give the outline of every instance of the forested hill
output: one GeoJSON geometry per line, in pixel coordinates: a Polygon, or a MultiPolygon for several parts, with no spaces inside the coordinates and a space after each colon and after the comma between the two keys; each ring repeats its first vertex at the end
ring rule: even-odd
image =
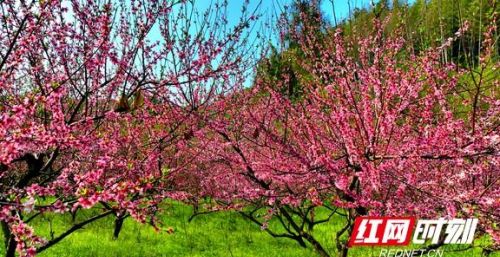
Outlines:
{"type": "MultiPolygon", "coordinates": [[[[374,34],[374,20],[382,23],[383,31],[386,37],[401,37],[405,40],[406,48],[415,54],[444,44],[447,40],[452,39],[450,47],[442,48],[440,53],[441,63],[455,63],[457,68],[465,68],[471,71],[477,69],[479,58],[484,52],[485,33],[498,23],[497,1],[485,0],[417,0],[411,3],[404,1],[381,0],[365,8],[356,8],[350,11],[350,16],[342,20],[337,20],[328,12],[319,8],[324,0],[300,0],[294,1],[286,18],[282,40],[278,47],[272,46],[271,54],[259,63],[257,74],[257,78],[278,81],[285,79],[290,80],[287,87],[281,89],[282,93],[288,95],[293,99],[302,96],[302,86],[310,77],[303,68],[299,60],[304,60],[304,46],[289,34],[314,35],[316,42],[310,44],[313,48],[324,44],[323,40],[331,40],[336,30],[340,28],[346,41],[351,43],[355,52],[357,42],[374,34]],[[307,26],[304,25],[304,20],[309,20],[307,26]]],[[[493,67],[499,55],[498,30],[492,30],[490,34],[493,47],[491,55],[492,61],[483,68],[482,76],[491,77],[495,75],[493,67]]],[[[471,72],[463,78],[472,81],[475,75],[471,72]]]]}
{"type": "MultiPolygon", "coordinates": [[[[449,38],[454,36],[457,31],[467,22],[468,30],[460,40],[454,42],[453,47],[443,54],[444,61],[457,60],[461,62],[465,62],[466,55],[472,55],[472,59],[476,60],[481,48],[481,43],[484,39],[483,35],[497,14],[497,1],[485,0],[416,0],[413,4],[404,3],[407,1],[396,1],[382,0],[370,8],[353,10],[351,18],[337,24],[344,28],[345,33],[363,36],[368,34],[373,26],[373,18],[377,17],[382,20],[388,19],[389,24],[385,29],[390,33],[399,28],[403,30],[403,35],[408,43],[412,44],[415,50],[425,49],[431,46],[438,46],[442,44],[449,38]]],[[[496,39],[499,32],[495,32],[496,39]]]]}

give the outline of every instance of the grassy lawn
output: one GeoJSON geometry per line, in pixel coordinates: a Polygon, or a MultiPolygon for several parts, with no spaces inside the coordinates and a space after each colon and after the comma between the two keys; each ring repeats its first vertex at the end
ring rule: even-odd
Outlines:
{"type": "MultiPolygon", "coordinates": [[[[260,256],[264,257],[273,256],[294,257],[317,256],[312,248],[302,249],[296,242],[289,239],[279,239],[271,237],[257,226],[243,219],[239,214],[232,212],[224,212],[198,216],[189,223],[188,219],[191,213],[191,208],[181,204],[174,203],[166,208],[166,212],[162,217],[165,227],[172,227],[175,231],[171,234],[164,232],[155,232],[149,225],[142,225],[129,218],[125,221],[123,229],[118,240],[112,240],[113,226],[113,218],[97,221],[74,233],[53,247],[39,255],[47,257],[52,256],[62,257],[67,256],[89,257],[98,256],[108,257],[117,256],[143,257],[148,256],[260,256]]],[[[71,216],[56,216],[46,215],[35,220],[33,224],[38,232],[49,238],[50,223],[58,235],[71,223],[71,216]]],[[[315,228],[315,235],[334,256],[334,233],[340,225],[333,220],[315,228]]],[[[477,247],[467,251],[453,252],[453,248],[447,247],[443,256],[450,257],[481,257],[481,250],[477,247]]],[[[359,247],[351,250],[349,256],[360,257],[379,256],[380,249],[368,247],[359,247]]],[[[489,257],[500,257],[500,253],[494,253],[489,257]]],[[[0,254],[4,254],[3,244],[1,245],[0,254]]],[[[475,242],[477,244],[485,243],[483,239],[475,242]]],[[[276,223],[271,222],[270,226],[276,226],[276,223]]]]}

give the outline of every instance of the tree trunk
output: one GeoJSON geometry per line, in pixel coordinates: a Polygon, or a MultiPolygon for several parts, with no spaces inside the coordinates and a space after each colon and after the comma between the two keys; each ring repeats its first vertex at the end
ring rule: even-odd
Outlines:
{"type": "Polygon", "coordinates": [[[113,239],[118,239],[120,233],[123,225],[124,219],[125,218],[121,215],[118,215],[115,220],[114,228],[113,239]]]}
{"type": "Polygon", "coordinates": [[[348,255],[348,248],[345,244],[341,244],[343,245],[339,248],[338,246],[338,252],[337,256],[340,257],[347,257],[348,255]]]}
{"type": "Polygon", "coordinates": [[[10,236],[10,230],[7,223],[4,221],[1,222],[1,223],[4,239],[4,245],[5,249],[7,249],[10,236]]]}
{"type": "MultiPolygon", "coordinates": [[[[348,251],[349,249],[347,243],[350,240],[348,240],[345,242],[342,241],[341,238],[343,234],[351,232],[352,224],[349,220],[348,222],[341,230],[336,233],[336,237],[335,242],[336,240],[337,256],[340,257],[347,257],[348,255],[348,251]]],[[[352,208],[349,212],[353,212],[352,208]]]]}
{"type": "Polygon", "coordinates": [[[14,238],[7,223],[3,221],[1,223],[4,236],[4,240],[6,252],[5,253],[5,257],[15,257],[16,247],[17,247],[17,243],[14,238]]]}
{"type": "Polygon", "coordinates": [[[8,244],[6,251],[5,257],[15,257],[16,250],[17,244],[17,243],[14,238],[15,237],[11,235],[9,239],[8,244]]]}
{"type": "Polygon", "coordinates": [[[301,238],[300,236],[296,238],[296,240],[301,247],[303,248],[307,248],[307,246],[305,242],[302,237],[301,238]]]}
{"type": "Polygon", "coordinates": [[[304,233],[302,236],[310,243],[318,254],[322,257],[330,257],[330,255],[323,247],[312,235],[308,233],[304,233]]]}

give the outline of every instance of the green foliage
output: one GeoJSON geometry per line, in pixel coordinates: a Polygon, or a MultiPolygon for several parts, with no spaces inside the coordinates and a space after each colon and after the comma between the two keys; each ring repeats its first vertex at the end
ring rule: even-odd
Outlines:
{"type": "Polygon", "coordinates": [[[257,68],[257,80],[265,80],[267,84],[274,85],[281,88],[273,88],[294,102],[298,101],[304,97],[304,85],[312,79],[310,75],[301,66],[307,58],[303,51],[303,45],[306,41],[295,38],[299,35],[315,40],[305,47],[313,50],[320,45],[326,34],[326,24],[319,9],[322,1],[312,0],[295,0],[291,8],[291,12],[288,18],[288,34],[285,35],[284,44],[288,47],[281,52],[271,45],[271,51],[268,57],[261,60],[257,68]]]}
{"type": "MultiPolygon", "coordinates": [[[[354,9],[351,17],[339,24],[347,40],[354,44],[350,54],[357,57],[356,38],[363,38],[373,34],[375,18],[388,23],[384,27],[384,35],[391,36],[396,34],[405,38],[408,47],[402,52],[398,58],[405,59],[412,51],[416,53],[442,45],[450,38],[456,37],[456,34],[467,20],[470,25],[468,31],[452,42],[452,46],[441,50],[441,62],[446,63],[454,62],[460,67],[472,70],[477,74],[479,58],[485,47],[482,43],[484,33],[493,20],[496,6],[495,1],[479,0],[417,0],[410,5],[405,1],[397,1],[381,0],[369,9],[354,9]]],[[[259,63],[257,70],[257,81],[264,80],[266,84],[278,87],[274,89],[286,96],[294,102],[307,99],[306,86],[312,85],[313,77],[302,67],[312,61],[304,52],[304,48],[313,51],[315,47],[320,47],[323,41],[330,39],[335,26],[331,28],[314,6],[318,1],[296,0],[289,15],[288,30],[294,31],[296,35],[303,35],[309,33],[314,33],[315,43],[311,46],[303,45],[290,35],[286,35],[284,44],[286,48],[280,51],[273,47],[270,55],[259,63]],[[304,12],[306,19],[316,20],[307,28],[298,12],[304,12]]],[[[449,98],[456,104],[454,113],[465,118],[470,111],[461,107],[464,100],[473,98],[470,74],[465,74],[460,83],[459,98],[449,98]]],[[[486,88],[491,88],[496,76],[493,67],[488,67],[483,75],[494,78],[481,80],[481,92],[486,88]]],[[[493,35],[495,43],[491,58],[494,63],[498,61],[498,34],[493,35]]]]}
{"type": "Polygon", "coordinates": [[[477,63],[483,37],[486,28],[492,21],[496,6],[495,1],[479,0],[416,0],[411,6],[405,1],[378,1],[376,5],[368,9],[355,9],[351,18],[346,20],[340,25],[348,37],[365,37],[373,31],[373,18],[378,18],[383,21],[388,20],[384,31],[388,36],[397,33],[402,35],[416,52],[442,45],[448,38],[453,37],[465,21],[469,22],[470,28],[459,40],[454,42],[451,48],[443,52],[442,57],[444,62],[454,61],[466,65],[466,55],[471,55],[472,60],[477,63]]]}
{"type": "Polygon", "coordinates": [[[298,48],[292,48],[280,53],[273,47],[271,47],[271,52],[270,56],[259,64],[257,71],[258,71],[257,76],[258,78],[266,81],[270,85],[279,85],[281,88],[274,88],[293,101],[299,100],[303,93],[303,89],[299,80],[304,71],[300,67],[297,62],[298,58],[300,58],[302,54],[298,48]],[[284,82],[286,83],[279,83],[284,82]]]}

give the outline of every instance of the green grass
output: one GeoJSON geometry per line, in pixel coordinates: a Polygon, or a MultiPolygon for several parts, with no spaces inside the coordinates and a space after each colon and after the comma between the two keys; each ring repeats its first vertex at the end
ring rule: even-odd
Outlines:
{"type": "MultiPolygon", "coordinates": [[[[266,257],[271,256],[296,257],[317,256],[311,247],[304,249],[291,239],[273,238],[257,226],[245,220],[237,213],[228,211],[197,216],[193,221],[187,222],[192,211],[190,207],[177,203],[172,203],[166,207],[165,213],[160,217],[165,227],[174,227],[174,233],[156,232],[152,227],[138,223],[129,218],[125,221],[123,229],[118,240],[112,240],[113,222],[113,217],[95,222],[74,233],[56,245],[39,255],[43,257],[55,256],[59,257],[68,256],[88,257],[101,256],[111,257],[116,256],[136,257],[159,256],[259,256],[266,257]]],[[[69,215],[48,215],[34,220],[33,225],[39,234],[49,237],[50,223],[54,229],[56,236],[72,223],[69,215]]],[[[334,255],[334,233],[340,225],[335,219],[330,222],[315,227],[314,236],[334,255]]],[[[380,249],[368,247],[359,247],[351,249],[349,256],[360,257],[379,256],[380,249]]],[[[464,252],[450,252],[451,248],[447,247],[444,256],[449,257],[481,257],[481,250],[479,246],[464,252]]],[[[500,257],[500,253],[494,253],[489,257],[500,257]]],[[[270,226],[276,228],[278,224],[271,222],[270,226]]],[[[78,218],[80,219],[85,215],[91,216],[89,211],[78,218]]],[[[0,254],[4,254],[3,244],[0,249],[0,254]]],[[[483,238],[479,243],[485,243],[483,238]]]]}

